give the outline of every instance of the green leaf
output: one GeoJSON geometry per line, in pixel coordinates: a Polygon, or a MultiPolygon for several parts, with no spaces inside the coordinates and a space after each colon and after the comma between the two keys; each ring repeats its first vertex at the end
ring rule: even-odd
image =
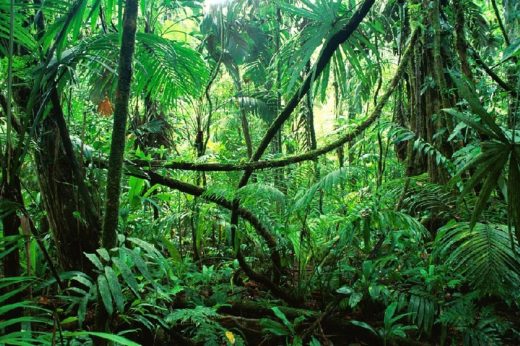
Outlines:
{"type": "Polygon", "coordinates": [[[351,324],[365,329],[369,331],[375,335],[377,336],[378,334],[376,330],[368,324],[364,322],[355,320],[351,320],[350,322],[351,324]]]}
{"type": "Polygon", "coordinates": [[[354,292],[353,289],[347,286],[342,286],[335,291],[340,294],[349,295],[353,293],[354,292]]]}
{"type": "Polygon", "coordinates": [[[352,308],[356,307],[361,301],[363,297],[363,294],[359,292],[355,292],[350,296],[349,301],[349,306],[352,308]]]}
{"type": "Polygon", "coordinates": [[[159,258],[163,257],[161,253],[151,244],[138,238],[129,237],[127,240],[135,244],[139,247],[145,250],[148,255],[155,258],[159,258]]]}
{"type": "Polygon", "coordinates": [[[518,38],[513,42],[504,50],[501,62],[503,62],[509,59],[514,56],[516,56],[520,54],[520,38],[518,38]]]}
{"type": "Polygon", "coordinates": [[[480,192],[479,198],[473,212],[470,223],[470,228],[473,228],[476,223],[478,218],[482,212],[490,196],[493,191],[497,187],[497,183],[507,161],[508,156],[506,152],[501,155],[494,166],[490,167],[485,180],[482,188],[480,192]]]}
{"type": "Polygon", "coordinates": [[[109,262],[110,260],[110,256],[108,252],[105,248],[100,248],[96,250],[96,251],[104,261],[109,262]]]}
{"type": "Polygon", "coordinates": [[[91,287],[93,284],[90,278],[84,274],[82,273],[80,274],[78,274],[72,277],[71,280],[74,280],[82,284],[87,287],[91,287]]]}
{"type": "Polygon", "coordinates": [[[170,256],[174,261],[178,263],[182,262],[182,258],[180,253],[177,248],[173,243],[173,242],[166,238],[166,236],[162,235],[161,236],[161,240],[163,244],[167,249],[170,256]]]}
{"type": "Polygon", "coordinates": [[[152,276],[149,271],[147,267],[147,265],[142,258],[135,250],[123,249],[124,250],[128,253],[131,258],[133,262],[146,280],[157,289],[160,289],[160,285],[157,284],[155,279],[152,276]]]}
{"type": "Polygon", "coordinates": [[[138,284],[135,278],[134,274],[125,262],[119,258],[115,257],[112,260],[116,266],[120,271],[123,278],[125,282],[131,290],[136,296],[136,297],[140,298],[138,284]]]}
{"type": "MultiPolygon", "coordinates": [[[[472,175],[470,180],[465,184],[464,189],[461,194],[464,195],[471,191],[481,180],[489,174],[490,170],[497,165],[501,161],[503,157],[503,153],[497,152],[499,153],[493,153],[496,155],[479,155],[483,158],[481,160],[477,160],[472,166],[477,166],[476,172],[472,175]]],[[[465,172],[469,167],[465,167],[464,170],[465,172]]]]}
{"type": "Polygon", "coordinates": [[[78,310],[77,314],[79,323],[79,325],[81,328],[85,319],[87,310],[87,306],[89,301],[90,296],[89,295],[85,295],[81,300],[78,306],[78,310]]]}
{"type": "Polygon", "coordinates": [[[397,302],[393,302],[392,304],[388,306],[385,310],[384,317],[384,322],[385,326],[387,326],[391,325],[392,319],[393,315],[394,316],[397,306],[397,302]]]}
{"type": "Polygon", "coordinates": [[[85,253],[84,253],[85,255],[91,262],[99,271],[103,271],[104,267],[100,260],[99,259],[95,254],[85,253]]]}
{"type": "Polygon", "coordinates": [[[122,290],[117,277],[114,271],[111,267],[107,266],[105,268],[105,273],[111,293],[118,311],[123,313],[124,309],[124,302],[125,300],[123,295],[122,290]]]}
{"type": "Polygon", "coordinates": [[[507,142],[507,139],[504,133],[489,114],[484,108],[481,104],[477,96],[470,86],[470,81],[464,81],[457,76],[457,74],[453,72],[450,72],[450,75],[455,83],[459,92],[461,96],[465,98],[469,105],[472,112],[476,114],[480,117],[482,122],[487,126],[492,133],[492,137],[502,142],[507,142]]]}
{"type": "Polygon", "coordinates": [[[93,336],[117,343],[118,345],[129,346],[141,346],[137,343],[118,335],[107,333],[99,332],[81,331],[78,332],[64,332],[64,336],[67,337],[93,336]]]}
{"type": "Polygon", "coordinates": [[[9,326],[15,325],[21,323],[41,323],[51,325],[53,323],[46,319],[32,316],[24,316],[22,317],[9,319],[4,321],[0,321],[0,330],[5,328],[9,326]]]}
{"type": "Polygon", "coordinates": [[[460,112],[454,109],[450,108],[448,109],[443,109],[443,111],[455,117],[477,131],[478,132],[482,134],[485,134],[491,137],[493,136],[493,133],[484,126],[479,123],[471,118],[460,112]]]}
{"type": "Polygon", "coordinates": [[[267,318],[264,318],[260,319],[260,324],[265,332],[271,333],[278,336],[285,336],[289,335],[289,330],[282,324],[276,321],[267,318]]]}
{"type": "Polygon", "coordinates": [[[274,313],[276,317],[278,317],[291,332],[294,333],[294,328],[292,324],[287,318],[283,312],[277,307],[272,307],[271,309],[274,313]]]}
{"type": "Polygon", "coordinates": [[[520,265],[517,255],[513,249],[507,226],[503,225],[477,223],[471,230],[468,223],[458,223],[452,222],[439,229],[435,240],[433,256],[440,261],[447,264],[450,269],[463,276],[473,287],[488,293],[500,294],[509,291],[520,284],[520,265]]]}
{"type": "Polygon", "coordinates": [[[98,290],[102,301],[105,307],[107,313],[110,317],[113,313],[113,305],[112,298],[107,280],[104,275],[99,275],[97,280],[98,284],[98,290]]]}

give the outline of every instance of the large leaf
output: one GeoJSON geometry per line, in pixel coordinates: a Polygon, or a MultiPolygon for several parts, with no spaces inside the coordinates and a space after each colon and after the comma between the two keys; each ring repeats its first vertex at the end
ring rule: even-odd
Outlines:
{"type": "Polygon", "coordinates": [[[513,42],[504,50],[501,62],[503,62],[511,58],[520,54],[520,37],[513,42]]]}
{"type": "Polygon", "coordinates": [[[105,276],[107,280],[109,288],[111,292],[115,305],[119,312],[124,312],[124,304],[125,300],[123,295],[122,290],[117,277],[114,271],[111,267],[107,266],[105,268],[105,276]]]}
{"type": "Polygon", "coordinates": [[[499,141],[506,142],[507,140],[505,135],[501,128],[497,125],[492,117],[484,108],[481,104],[477,95],[472,86],[468,81],[464,80],[454,72],[450,73],[452,79],[455,83],[458,91],[460,95],[466,99],[470,108],[473,113],[478,115],[483,124],[490,130],[492,134],[491,136],[499,141]]]}
{"type": "Polygon", "coordinates": [[[139,293],[139,289],[137,281],[135,278],[134,274],[131,270],[129,266],[121,259],[117,257],[113,257],[112,260],[121,273],[122,276],[125,282],[133,293],[139,298],[140,297],[139,293]]]}
{"type": "Polygon", "coordinates": [[[102,301],[108,315],[111,316],[113,313],[113,302],[111,294],[107,280],[105,276],[101,274],[102,275],[99,275],[97,280],[98,286],[98,291],[100,295],[102,301]]]}
{"type": "Polygon", "coordinates": [[[128,346],[141,346],[137,343],[118,335],[108,333],[98,332],[82,331],[77,332],[64,332],[64,337],[92,336],[111,341],[119,345],[128,346]]]}

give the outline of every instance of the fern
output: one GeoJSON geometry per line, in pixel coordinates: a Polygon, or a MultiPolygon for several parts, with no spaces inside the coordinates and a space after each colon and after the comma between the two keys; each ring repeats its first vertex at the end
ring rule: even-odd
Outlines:
{"type": "Polygon", "coordinates": [[[451,219],[465,210],[457,203],[457,198],[446,186],[433,183],[429,181],[427,174],[413,177],[408,177],[409,181],[403,197],[403,186],[407,184],[404,179],[398,179],[387,183],[383,186],[385,191],[384,198],[385,202],[393,206],[393,203],[402,199],[400,207],[407,213],[416,217],[433,215],[433,216],[444,219],[451,219]]]}
{"type": "Polygon", "coordinates": [[[347,178],[353,178],[351,177],[362,170],[354,166],[349,166],[347,167],[343,167],[337,170],[331,172],[322,177],[318,182],[314,184],[307,190],[297,195],[293,204],[292,209],[293,212],[299,211],[307,208],[312,201],[315,196],[317,192],[321,191],[326,192],[332,192],[338,185],[342,183],[346,183],[347,178]]]}
{"type": "Polygon", "coordinates": [[[178,309],[169,314],[166,318],[167,322],[172,324],[181,323],[185,323],[189,322],[199,326],[208,322],[212,323],[214,319],[218,317],[219,315],[214,307],[197,306],[192,309],[178,309]]]}
{"type": "Polygon", "coordinates": [[[192,333],[194,341],[204,342],[205,345],[215,345],[222,344],[222,340],[226,334],[226,330],[216,321],[220,315],[217,312],[218,306],[212,307],[198,305],[194,308],[190,309],[177,309],[170,313],[166,318],[166,322],[174,326],[185,326],[187,331],[192,333]]]}
{"type": "Polygon", "coordinates": [[[452,161],[433,145],[422,138],[417,136],[414,132],[397,124],[392,123],[392,127],[388,134],[390,139],[396,144],[414,140],[413,145],[413,149],[419,153],[423,155],[432,157],[437,165],[445,168],[447,172],[451,174],[452,176],[456,174],[455,166],[452,161]]]}
{"type": "Polygon", "coordinates": [[[236,195],[246,204],[249,201],[255,203],[259,201],[266,201],[270,203],[274,202],[281,206],[285,206],[286,202],[286,196],[284,193],[274,186],[263,183],[256,183],[252,184],[249,184],[238,191],[236,195]]]}
{"type": "Polygon", "coordinates": [[[467,295],[448,305],[443,311],[438,322],[453,328],[462,334],[463,346],[496,345],[502,345],[501,334],[503,334],[504,324],[495,314],[492,308],[488,307],[479,308],[473,301],[475,297],[474,295],[467,295]]]}
{"type": "MultiPolygon", "coordinates": [[[[159,100],[166,106],[172,106],[180,96],[199,96],[208,77],[209,72],[200,54],[182,43],[150,34],[138,33],[136,39],[135,88],[137,93],[149,93],[153,97],[159,100]]],[[[56,73],[61,67],[72,67],[84,62],[88,68],[87,72],[91,87],[91,99],[95,102],[101,101],[106,94],[112,95],[115,88],[118,45],[119,38],[118,34],[103,34],[82,41],[62,52],[59,58],[55,57],[50,61],[45,72],[48,76],[56,73]]]]}
{"type": "Polygon", "coordinates": [[[413,146],[414,150],[424,155],[432,157],[437,165],[437,166],[441,166],[445,168],[452,176],[456,174],[455,168],[453,164],[450,159],[440,152],[435,146],[421,138],[417,138],[414,142],[413,146]]]}

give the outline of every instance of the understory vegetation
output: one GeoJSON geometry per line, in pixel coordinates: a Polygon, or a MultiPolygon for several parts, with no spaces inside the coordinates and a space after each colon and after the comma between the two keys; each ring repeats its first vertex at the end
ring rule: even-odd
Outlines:
{"type": "Polygon", "coordinates": [[[520,341],[520,1],[509,0],[0,0],[0,345],[519,345],[520,341]]]}

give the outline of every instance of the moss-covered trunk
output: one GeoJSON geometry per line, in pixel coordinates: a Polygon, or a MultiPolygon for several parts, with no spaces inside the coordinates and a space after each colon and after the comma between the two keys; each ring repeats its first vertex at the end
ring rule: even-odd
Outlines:
{"type": "MultiPolygon", "coordinates": [[[[430,29],[423,29],[418,43],[414,47],[414,55],[408,73],[408,104],[409,110],[405,122],[410,130],[414,132],[416,136],[422,143],[426,142],[433,146],[443,155],[450,157],[453,150],[447,139],[449,131],[452,127],[450,120],[441,109],[453,107],[454,99],[448,94],[449,80],[446,76],[446,72],[453,64],[447,56],[447,51],[451,50],[450,42],[453,38],[451,34],[443,32],[441,28],[442,15],[439,0],[434,0],[423,3],[424,27],[430,29]]],[[[436,154],[426,154],[415,146],[414,141],[409,141],[407,153],[408,161],[408,175],[415,175],[427,172],[432,182],[444,183],[449,179],[446,169],[436,161],[436,154]]]]}
{"type": "Polygon", "coordinates": [[[126,127],[128,115],[128,108],[132,75],[132,62],[135,46],[135,37],[137,22],[137,0],[127,0],[126,3],[122,39],[119,62],[118,77],[112,135],[111,146],[109,158],[109,164],[107,176],[106,201],[104,211],[102,239],[102,246],[106,248],[111,248],[116,246],[117,242],[117,231],[119,208],[120,186],[122,172],[126,133],[126,127]]]}
{"type": "MultiPolygon", "coordinates": [[[[100,223],[98,211],[91,198],[84,198],[79,190],[79,184],[84,183],[85,176],[81,172],[76,176],[72,167],[71,158],[67,155],[55,116],[50,114],[41,124],[37,141],[38,145],[35,155],[35,159],[41,196],[55,244],[60,265],[65,270],[72,270],[89,271],[90,263],[83,253],[94,252],[99,245],[100,233],[100,223]]],[[[57,108],[53,107],[50,112],[58,112],[57,108]]]]}

